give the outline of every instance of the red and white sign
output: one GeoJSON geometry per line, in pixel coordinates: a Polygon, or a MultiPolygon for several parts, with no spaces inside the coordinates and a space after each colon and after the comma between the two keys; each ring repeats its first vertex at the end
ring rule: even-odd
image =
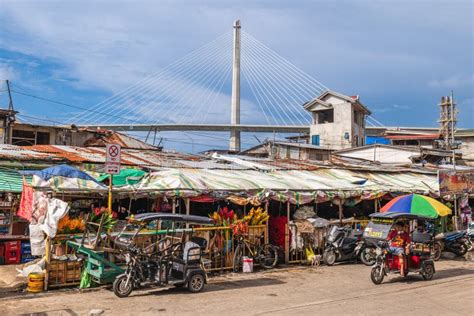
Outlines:
{"type": "Polygon", "coordinates": [[[105,172],[111,174],[116,174],[120,173],[121,148],[120,145],[114,144],[107,144],[106,147],[106,157],[105,168],[105,172]]]}

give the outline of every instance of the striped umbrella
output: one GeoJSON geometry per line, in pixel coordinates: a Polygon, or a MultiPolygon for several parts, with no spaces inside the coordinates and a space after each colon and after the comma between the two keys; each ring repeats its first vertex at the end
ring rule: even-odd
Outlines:
{"type": "Polygon", "coordinates": [[[393,199],[380,209],[380,212],[384,213],[385,212],[404,213],[416,215],[433,218],[437,218],[439,216],[445,216],[451,214],[452,212],[450,208],[438,201],[430,197],[425,196],[416,194],[410,194],[397,197],[393,199]]]}

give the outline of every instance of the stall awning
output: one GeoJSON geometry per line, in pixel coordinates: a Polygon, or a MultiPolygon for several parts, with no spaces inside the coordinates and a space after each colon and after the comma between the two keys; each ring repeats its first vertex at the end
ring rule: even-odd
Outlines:
{"type": "MultiPolygon", "coordinates": [[[[22,191],[23,177],[17,170],[11,169],[0,169],[0,192],[4,192],[21,193],[22,191]]],[[[31,176],[26,176],[28,183],[31,183],[31,176]]]]}

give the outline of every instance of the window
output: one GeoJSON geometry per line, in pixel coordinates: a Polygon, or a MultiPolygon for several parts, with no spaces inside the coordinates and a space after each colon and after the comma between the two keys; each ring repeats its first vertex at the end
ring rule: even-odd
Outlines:
{"type": "Polygon", "coordinates": [[[12,145],[23,146],[41,145],[50,144],[50,133],[44,132],[39,132],[24,130],[13,130],[12,137],[12,145]]]}
{"type": "Polygon", "coordinates": [[[334,109],[329,109],[327,110],[317,111],[318,124],[333,123],[334,121],[334,109]]]}
{"type": "Polygon", "coordinates": [[[311,144],[314,145],[319,146],[320,144],[320,136],[318,135],[312,135],[311,140],[312,140],[311,144]]]}
{"type": "Polygon", "coordinates": [[[46,132],[37,132],[36,140],[36,144],[39,145],[49,145],[50,143],[50,134],[46,132]]]}
{"type": "Polygon", "coordinates": [[[13,129],[12,136],[12,143],[13,145],[22,146],[30,146],[35,145],[35,135],[34,131],[14,130],[13,129]]]}

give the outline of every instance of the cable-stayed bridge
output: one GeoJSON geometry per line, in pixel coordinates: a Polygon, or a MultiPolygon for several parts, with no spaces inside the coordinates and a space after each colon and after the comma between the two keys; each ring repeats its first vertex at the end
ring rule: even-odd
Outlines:
{"type": "Polygon", "coordinates": [[[239,151],[241,142],[240,132],[289,133],[308,133],[311,118],[302,105],[329,89],[320,82],[300,69],[249,34],[241,30],[240,22],[236,21],[232,32],[225,33],[206,45],[199,48],[161,70],[151,74],[120,92],[69,119],[66,123],[82,127],[97,127],[123,131],[211,131],[230,131],[230,150],[239,151]]]}

